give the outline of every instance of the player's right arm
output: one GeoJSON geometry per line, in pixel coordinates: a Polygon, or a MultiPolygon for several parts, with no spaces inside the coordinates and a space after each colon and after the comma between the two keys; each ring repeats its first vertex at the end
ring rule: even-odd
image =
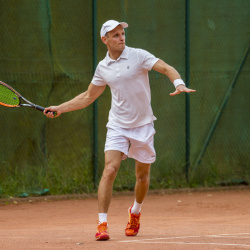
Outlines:
{"type": "Polygon", "coordinates": [[[68,101],[57,106],[52,106],[45,108],[44,113],[47,117],[52,118],[54,118],[53,112],[57,112],[57,117],[63,113],[81,109],[86,107],[90,105],[92,103],[102,94],[105,89],[106,85],[104,86],[97,86],[91,83],[90,84],[87,90],[69,101],[68,101]],[[52,112],[47,112],[47,111],[51,111],[52,112]]]}

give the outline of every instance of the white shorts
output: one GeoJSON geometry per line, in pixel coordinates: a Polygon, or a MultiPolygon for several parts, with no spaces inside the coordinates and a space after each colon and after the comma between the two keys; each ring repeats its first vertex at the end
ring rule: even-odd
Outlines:
{"type": "Polygon", "coordinates": [[[127,157],[132,158],[142,163],[152,163],[156,160],[156,155],[154,147],[154,137],[155,131],[153,123],[151,123],[140,127],[128,129],[111,126],[107,126],[107,134],[104,152],[111,150],[117,150],[124,153],[122,160],[125,160],[127,157]]]}

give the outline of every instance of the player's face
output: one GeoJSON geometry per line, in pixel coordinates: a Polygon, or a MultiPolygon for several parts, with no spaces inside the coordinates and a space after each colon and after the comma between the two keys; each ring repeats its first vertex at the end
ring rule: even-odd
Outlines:
{"type": "Polygon", "coordinates": [[[115,29],[111,31],[106,34],[106,44],[109,50],[118,51],[123,51],[125,48],[125,32],[121,25],[118,25],[115,29]]]}

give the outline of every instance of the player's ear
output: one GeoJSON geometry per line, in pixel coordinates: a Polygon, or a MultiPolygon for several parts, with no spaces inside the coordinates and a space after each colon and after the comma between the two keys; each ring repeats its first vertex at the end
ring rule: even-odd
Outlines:
{"type": "Polygon", "coordinates": [[[103,43],[106,44],[107,44],[107,37],[105,36],[101,38],[103,43]]]}

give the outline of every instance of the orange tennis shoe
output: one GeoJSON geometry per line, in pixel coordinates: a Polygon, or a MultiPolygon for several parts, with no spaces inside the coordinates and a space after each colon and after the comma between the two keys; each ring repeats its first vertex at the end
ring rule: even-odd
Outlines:
{"type": "Polygon", "coordinates": [[[109,235],[108,230],[107,222],[104,222],[100,224],[97,227],[97,232],[95,236],[96,240],[99,241],[104,240],[108,240],[110,239],[109,235]]]}
{"type": "Polygon", "coordinates": [[[139,215],[131,213],[132,206],[131,206],[128,211],[129,215],[129,221],[125,230],[125,235],[128,236],[136,236],[139,230],[140,226],[140,217],[141,213],[137,214],[139,215]]]}

